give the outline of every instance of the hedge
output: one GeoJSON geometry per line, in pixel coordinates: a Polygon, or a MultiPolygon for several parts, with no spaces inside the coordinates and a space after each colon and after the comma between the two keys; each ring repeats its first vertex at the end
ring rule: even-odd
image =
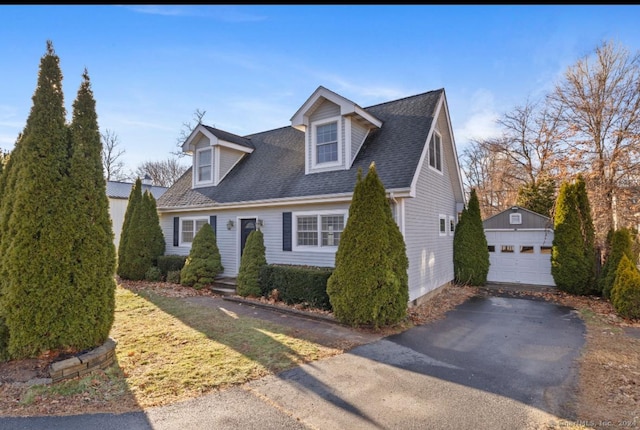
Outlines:
{"type": "Polygon", "coordinates": [[[282,265],[271,264],[262,267],[260,273],[260,281],[261,291],[263,296],[268,296],[272,290],[277,289],[280,298],[287,304],[298,304],[302,303],[314,308],[327,310],[331,310],[331,305],[326,291],[327,281],[333,272],[333,268],[308,266],[282,265]]]}

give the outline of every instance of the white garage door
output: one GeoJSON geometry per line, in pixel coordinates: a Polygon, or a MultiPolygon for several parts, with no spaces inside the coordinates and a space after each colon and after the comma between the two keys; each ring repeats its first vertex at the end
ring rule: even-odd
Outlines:
{"type": "Polygon", "coordinates": [[[486,231],[485,233],[489,247],[490,267],[487,279],[490,282],[514,283],[555,286],[551,272],[551,249],[553,238],[553,233],[549,231],[486,231]]]}

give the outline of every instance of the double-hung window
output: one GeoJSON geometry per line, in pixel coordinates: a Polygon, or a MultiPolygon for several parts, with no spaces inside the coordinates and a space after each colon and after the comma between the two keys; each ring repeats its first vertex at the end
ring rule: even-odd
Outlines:
{"type": "Polygon", "coordinates": [[[300,250],[304,249],[311,250],[334,249],[338,246],[343,228],[344,230],[346,216],[345,212],[328,212],[326,213],[302,213],[294,214],[295,218],[295,242],[295,247],[300,250]]]}
{"type": "Polygon", "coordinates": [[[430,141],[429,146],[429,165],[438,171],[442,172],[442,150],[441,137],[438,133],[434,132],[430,141]]]}
{"type": "Polygon", "coordinates": [[[209,221],[208,218],[181,218],[181,228],[180,230],[181,244],[191,244],[195,236],[200,229],[209,221]]]}
{"type": "Polygon", "coordinates": [[[338,162],[338,138],[337,121],[316,126],[316,162],[317,164],[338,162]]]}
{"type": "Polygon", "coordinates": [[[196,180],[197,183],[205,183],[213,181],[213,148],[204,148],[206,149],[201,149],[196,152],[197,173],[196,180]]]}

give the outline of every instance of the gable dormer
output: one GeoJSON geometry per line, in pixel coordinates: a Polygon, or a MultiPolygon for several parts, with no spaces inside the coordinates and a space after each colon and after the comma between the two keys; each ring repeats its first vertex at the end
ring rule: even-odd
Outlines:
{"type": "Polygon", "coordinates": [[[371,130],[382,127],[382,122],[353,102],[325,88],[320,86],[294,115],[291,119],[292,126],[305,133],[305,174],[339,170],[345,170],[350,168],[360,148],[371,130]]]}
{"type": "Polygon", "coordinates": [[[192,188],[212,186],[216,186],[246,154],[250,154],[254,149],[250,139],[239,136],[211,127],[199,124],[192,132],[182,146],[182,151],[192,155],[192,188]]]}

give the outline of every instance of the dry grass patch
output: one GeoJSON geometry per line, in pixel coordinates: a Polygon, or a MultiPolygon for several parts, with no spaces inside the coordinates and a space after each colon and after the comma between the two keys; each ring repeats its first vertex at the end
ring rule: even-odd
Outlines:
{"type": "Polygon", "coordinates": [[[116,350],[118,362],[123,371],[128,384],[141,407],[161,405],[198,396],[216,389],[220,389],[282,371],[307,362],[331,356],[343,351],[329,348],[290,335],[285,327],[250,318],[234,317],[221,311],[162,296],[150,291],[142,291],[138,294],[119,287],[116,295],[118,306],[112,336],[119,344],[116,350]]]}

